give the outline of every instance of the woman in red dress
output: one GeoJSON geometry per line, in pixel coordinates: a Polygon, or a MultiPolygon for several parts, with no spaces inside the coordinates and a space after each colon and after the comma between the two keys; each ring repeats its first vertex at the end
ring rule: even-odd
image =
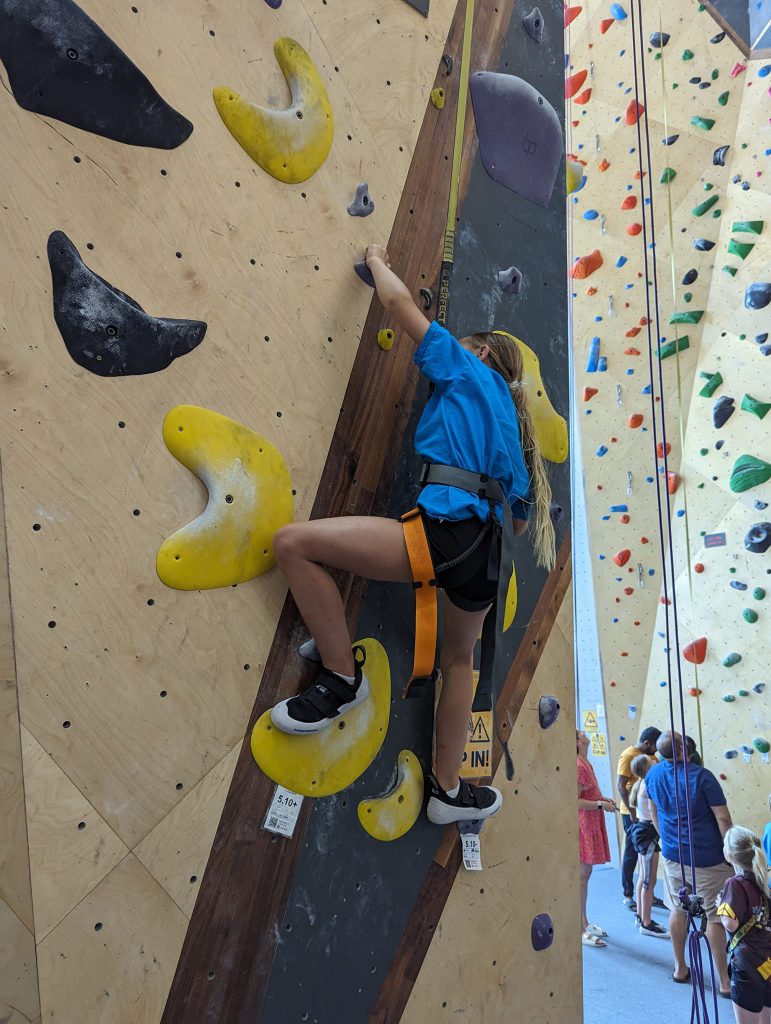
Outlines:
{"type": "Polygon", "coordinates": [[[618,809],[615,802],[602,796],[594,771],[587,758],[590,741],[584,732],[578,730],[576,735],[577,751],[577,772],[578,788],[580,883],[582,926],[582,943],[589,946],[604,947],[607,933],[599,927],[589,923],[586,913],[588,882],[594,865],[610,862],[610,853],[604,817],[604,813],[615,813],[618,809]]]}

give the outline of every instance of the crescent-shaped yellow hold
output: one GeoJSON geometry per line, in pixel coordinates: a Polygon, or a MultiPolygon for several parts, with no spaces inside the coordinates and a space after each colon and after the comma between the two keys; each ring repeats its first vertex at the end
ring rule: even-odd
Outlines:
{"type": "Polygon", "coordinates": [[[182,590],[210,589],[245,582],[267,571],[274,565],[273,538],[279,528],[293,519],[291,481],[284,460],[276,448],[263,437],[239,423],[213,411],[189,405],[172,408],[165,418],[163,426],[164,441],[171,454],[202,481],[208,490],[208,502],[200,516],[166,540],[157,554],[157,575],[167,586],[182,590]]]}
{"type": "Polygon", "coordinates": [[[424,782],[422,768],[416,755],[411,750],[401,750],[397,762],[397,777],[395,786],[384,796],[361,801],[358,805],[357,813],[362,826],[369,835],[378,840],[386,842],[395,840],[406,834],[416,822],[422,806],[424,794],[424,782]]]}
{"type": "Polygon", "coordinates": [[[334,131],[334,116],[325,86],[311,58],[299,43],[284,36],[274,43],[274,54],[290,89],[292,101],[288,109],[278,110],[259,106],[245,99],[234,90],[218,85],[213,91],[214,102],[223,121],[233,136],[256,163],[275,178],[286,183],[298,183],[307,180],[321,167],[331,148],[334,131]]]}
{"type": "Polygon", "coordinates": [[[556,412],[548,396],[542,379],[538,357],[528,345],[506,331],[496,331],[495,333],[507,336],[516,342],[522,355],[524,367],[523,381],[525,385],[528,405],[538,446],[544,458],[552,463],[563,463],[568,457],[568,430],[566,420],[556,412]]]}
{"type": "Polygon", "coordinates": [[[579,162],[566,159],[566,194],[569,195],[578,189],[584,177],[584,168],[579,162]]]}
{"type": "Polygon", "coordinates": [[[350,712],[337,718],[323,731],[307,735],[294,735],[285,733],[273,726],[269,709],[257,720],[251,735],[251,750],[255,761],[265,774],[274,781],[295,792],[310,797],[328,796],[347,788],[369,767],[384,741],[388,726],[391,696],[391,684],[389,662],[384,648],[374,638],[357,641],[366,651],[365,672],[370,684],[370,696],[350,712]]]}
{"type": "Polygon", "coordinates": [[[515,618],[518,602],[518,592],[516,574],[516,567],[514,564],[509,582],[504,612],[503,632],[507,631],[513,623],[515,618]]]}

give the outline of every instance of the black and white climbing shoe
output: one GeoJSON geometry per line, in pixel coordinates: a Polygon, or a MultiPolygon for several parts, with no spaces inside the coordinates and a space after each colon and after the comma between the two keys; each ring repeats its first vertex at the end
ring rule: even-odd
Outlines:
{"type": "Polygon", "coordinates": [[[427,782],[428,795],[427,816],[432,823],[442,825],[454,822],[487,818],[496,813],[502,805],[502,795],[496,788],[484,786],[473,786],[464,780],[460,780],[459,791],[455,797],[451,797],[441,788],[433,775],[429,775],[427,782]]]}
{"type": "Polygon", "coordinates": [[[657,922],[653,921],[648,925],[643,924],[641,920],[638,927],[640,935],[646,935],[663,938],[669,938],[669,932],[659,924],[657,922]]]}
{"type": "Polygon", "coordinates": [[[285,733],[296,734],[306,734],[317,733],[328,727],[333,720],[357,707],[369,696],[369,683],[362,670],[365,659],[364,648],[354,647],[355,667],[354,680],[352,684],[322,666],[314,683],[300,695],[281,701],[271,710],[271,720],[274,726],[285,733]]]}

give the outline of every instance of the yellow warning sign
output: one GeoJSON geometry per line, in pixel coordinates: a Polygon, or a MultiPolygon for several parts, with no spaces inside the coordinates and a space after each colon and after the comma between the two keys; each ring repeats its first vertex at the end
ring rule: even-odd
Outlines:
{"type": "Polygon", "coordinates": [[[491,776],[491,767],[493,720],[493,711],[488,711],[472,712],[469,724],[469,733],[461,767],[461,778],[473,779],[491,776]]]}
{"type": "Polygon", "coordinates": [[[592,754],[596,756],[607,756],[607,751],[606,738],[604,734],[600,733],[596,733],[592,735],[592,745],[591,743],[592,754]]]}
{"type": "Polygon", "coordinates": [[[582,712],[583,718],[583,730],[588,733],[598,733],[598,723],[596,713],[590,710],[582,712]]]}

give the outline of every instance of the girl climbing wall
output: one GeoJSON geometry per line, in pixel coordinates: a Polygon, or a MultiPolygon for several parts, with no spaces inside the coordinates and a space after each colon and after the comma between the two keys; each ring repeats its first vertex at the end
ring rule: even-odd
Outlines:
{"type": "MultiPolygon", "coordinates": [[[[510,336],[480,333],[459,341],[436,322],[430,323],[414,303],[407,288],[391,270],[386,249],[372,244],[365,255],[379,298],[389,315],[418,345],[415,362],[434,387],[417,429],[414,443],[425,463],[417,505],[437,584],[442,590],[444,633],[440,656],[442,687],[436,717],[435,765],[428,781],[428,818],[437,824],[488,817],[501,807],[501,793],[493,787],[472,785],[459,778],[473,694],[473,651],[485,618],[500,591],[501,551],[508,551],[512,537],[524,533],[530,520],[539,564],[550,569],[555,561],[555,535],[549,512],[551,493],[528,411],[520,350],[510,336]]],[[[326,729],[335,718],[366,700],[369,694],[362,647],[351,647],[341,596],[325,565],[375,580],[412,583],[414,575],[402,525],[395,520],[354,516],[286,525],[274,537],[274,552],[300,611],[316,643],[322,664],[316,681],[300,695],[281,702],[272,709],[272,724],[287,733],[310,734],[326,729]]]]}

